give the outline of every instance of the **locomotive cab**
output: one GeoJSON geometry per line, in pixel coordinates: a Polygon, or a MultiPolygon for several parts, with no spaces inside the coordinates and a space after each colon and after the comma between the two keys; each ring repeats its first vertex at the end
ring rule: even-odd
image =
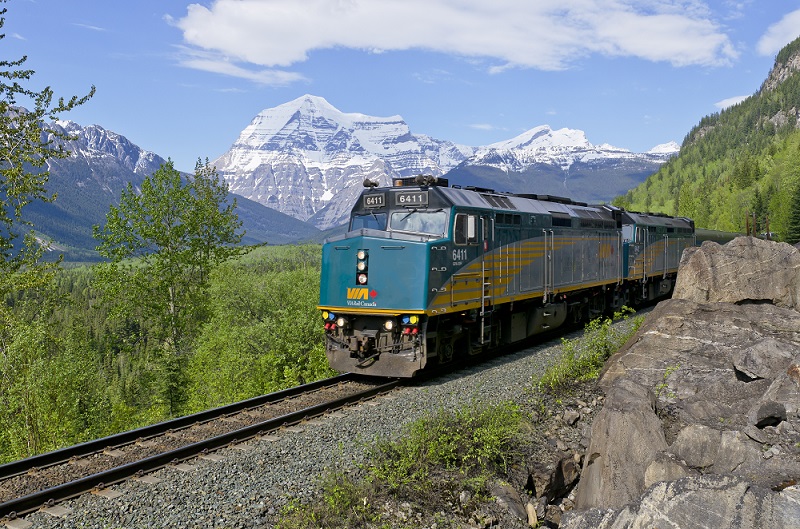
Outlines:
{"type": "Polygon", "coordinates": [[[428,299],[432,249],[449,236],[451,204],[430,185],[411,185],[404,179],[391,188],[370,188],[364,191],[352,209],[347,234],[327,241],[323,246],[320,303],[325,329],[326,351],[331,368],[344,372],[368,371],[372,375],[395,376],[411,376],[426,365],[428,359],[426,339],[428,299]]]}

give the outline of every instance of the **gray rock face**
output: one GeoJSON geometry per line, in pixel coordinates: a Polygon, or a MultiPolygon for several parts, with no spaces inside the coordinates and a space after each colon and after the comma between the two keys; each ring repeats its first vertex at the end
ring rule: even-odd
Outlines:
{"type": "Polygon", "coordinates": [[[795,529],[800,526],[800,489],[793,487],[777,492],[750,484],[744,479],[727,476],[711,475],[698,478],[685,478],[674,481],[656,483],[637,501],[619,510],[592,509],[587,511],[567,513],[562,519],[561,529],[640,529],[662,527],[674,527],[684,529],[795,529]]]}
{"type": "Polygon", "coordinates": [[[767,302],[783,307],[797,308],[800,301],[800,252],[791,245],[763,240],[751,237],[739,237],[724,245],[706,241],[701,247],[688,249],[684,252],[672,299],[685,299],[700,302],[727,302],[732,303],[755,302],[767,302]]]}
{"type": "Polygon", "coordinates": [[[565,518],[561,527],[577,528],[690,527],[800,527],[800,492],[794,486],[800,478],[800,314],[796,308],[800,256],[791,246],[742,237],[723,247],[711,242],[684,254],[674,297],[657,305],[628,344],[609,360],[599,382],[606,394],[605,405],[594,420],[575,501],[576,511],[565,518]]]}

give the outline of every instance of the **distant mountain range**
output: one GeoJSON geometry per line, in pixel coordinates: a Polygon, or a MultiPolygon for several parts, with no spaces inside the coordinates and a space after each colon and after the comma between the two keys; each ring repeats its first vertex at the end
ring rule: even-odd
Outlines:
{"type": "MultiPolygon", "coordinates": [[[[94,125],[83,127],[69,120],[51,124],[53,128],[77,137],[76,141],[68,143],[67,148],[73,153],[69,158],[49,160],[47,168],[51,172],[46,191],[57,194],[57,199],[53,203],[34,202],[25,209],[25,219],[33,223],[37,235],[51,242],[53,253],[63,253],[68,261],[91,261],[99,258],[94,249],[98,243],[92,236],[92,226],[105,224],[110,205],[118,204],[121,192],[130,181],[137,188],[146,177],[153,174],[166,160],[156,154],[141,149],[123,136],[94,125]]],[[[231,194],[237,201],[237,211],[246,233],[243,240],[245,244],[267,243],[280,244],[310,240],[321,240],[323,234],[311,225],[241,196],[231,194]]]]}
{"type": "Polygon", "coordinates": [[[400,116],[381,118],[355,113],[343,113],[319,96],[305,95],[295,100],[260,112],[243,131],[228,152],[213,162],[229,184],[231,191],[324,229],[343,224],[366,178],[387,186],[394,177],[428,174],[447,177],[451,183],[489,188],[504,191],[561,195],[580,201],[607,202],[639,184],[680,150],[675,142],[657,146],[645,153],[635,153],[605,144],[596,146],[589,143],[582,131],[570,129],[551,130],[547,125],[537,127],[509,140],[482,147],[471,147],[412,133],[400,116]]]}
{"type": "MultiPolygon", "coordinates": [[[[447,177],[451,183],[507,191],[560,195],[587,202],[606,202],[638,185],[680,149],[675,142],[659,146],[645,153],[635,153],[608,145],[591,145],[582,131],[540,126],[509,140],[481,147],[471,147],[412,133],[400,116],[381,118],[339,111],[321,97],[306,95],[258,114],[224,155],[212,162],[228,183],[232,197],[236,198],[247,244],[266,242],[273,244],[322,240],[324,230],[335,230],[345,222],[366,178],[388,186],[393,178],[427,174],[447,177]]],[[[129,181],[136,187],[166,161],[161,156],[141,149],[123,136],[96,125],[84,127],[68,120],[52,125],[78,138],[67,146],[73,155],[66,159],[50,160],[48,191],[58,195],[56,202],[31,204],[25,213],[39,235],[53,242],[53,249],[71,260],[97,259],[91,226],[103,225],[110,205],[118,203],[120,193],[129,181]]]]}

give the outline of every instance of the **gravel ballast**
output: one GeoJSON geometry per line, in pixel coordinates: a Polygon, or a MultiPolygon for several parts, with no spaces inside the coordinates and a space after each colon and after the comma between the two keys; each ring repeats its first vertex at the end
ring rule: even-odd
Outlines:
{"type": "MultiPolygon", "coordinates": [[[[11,527],[52,528],[130,528],[149,527],[180,528],[208,527],[231,528],[272,527],[281,509],[290,498],[309,499],[319,490],[318,480],[326,469],[349,470],[363,460],[367,448],[376,437],[394,437],[402,432],[404,425],[440,410],[459,409],[476,402],[520,401],[530,397],[531,380],[561,353],[561,341],[556,339],[490,361],[417,386],[399,388],[390,394],[300,425],[279,430],[259,440],[252,439],[243,447],[222,449],[216,452],[221,460],[201,459],[187,461],[188,468],[167,467],[148,475],[159,480],[156,484],[132,479],[110,488],[121,495],[112,498],[90,493],[58,505],[71,511],[60,517],[43,512],[32,513],[14,522],[11,527]]],[[[570,338],[581,335],[576,331],[570,338]]]]}

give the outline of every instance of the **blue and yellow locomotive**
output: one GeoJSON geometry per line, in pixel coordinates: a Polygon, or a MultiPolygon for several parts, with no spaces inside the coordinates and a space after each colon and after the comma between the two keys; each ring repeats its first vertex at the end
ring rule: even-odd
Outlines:
{"type": "Polygon", "coordinates": [[[670,294],[683,250],[696,244],[694,225],[689,218],[634,213],[610,206],[591,206],[560,197],[501,193],[481,188],[449,186],[447,180],[421,176],[394,180],[394,188],[367,187],[353,208],[347,234],[328,240],[323,246],[320,303],[325,329],[327,358],[333,370],[382,376],[409,377],[428,365],[451,363],[461,355],[473,355],[522,340],[570,321],[577,322],[626,305],[634,305],[670,294]]]}

